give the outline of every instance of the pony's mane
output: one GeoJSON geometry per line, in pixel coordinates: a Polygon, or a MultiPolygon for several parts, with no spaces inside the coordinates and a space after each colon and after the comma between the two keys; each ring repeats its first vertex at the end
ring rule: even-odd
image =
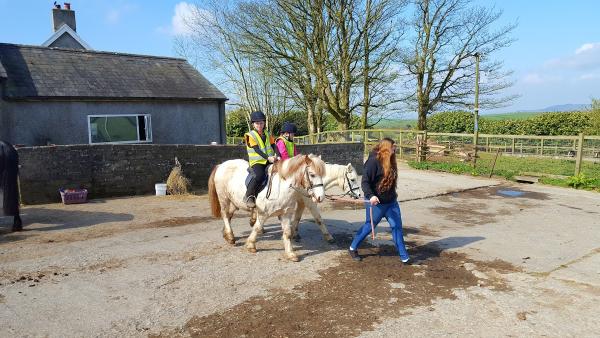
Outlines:
{"type": "Polygon", "coordinates": [[[324,176],[325,172],[325,163],[318,157],[312,154],[306,155],[299,154],[291,158],[277,163],[276,168],[281,177],[285,179],[292,175],[303,174],[302,172],[298,173],[301,167],[307,165],[313,169],[317,175],[324,176]]]}

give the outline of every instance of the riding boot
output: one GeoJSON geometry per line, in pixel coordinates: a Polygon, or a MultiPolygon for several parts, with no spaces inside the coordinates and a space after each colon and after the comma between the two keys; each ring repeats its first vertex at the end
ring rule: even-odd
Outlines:
{"type": "Polygon", "coordinates": [[[256,199],[254,194],[256,184],[255,183],[256,179],[254,176],[249,183],[247,189],[244,199],[245,204],[246,202],[246,207],[252,209],[256,207],[256,199]]]}
{"type": "Polygon", "coordinates": [[[18,231],[22,231],[23,230],[22,225],[22,221],[19,215],[15,215],[13,221],[12,231],[14,232],[18,231]]]}

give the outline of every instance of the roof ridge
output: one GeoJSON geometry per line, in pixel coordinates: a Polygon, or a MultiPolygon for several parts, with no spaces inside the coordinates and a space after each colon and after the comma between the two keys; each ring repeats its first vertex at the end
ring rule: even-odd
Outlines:
{"type": "Polygon", "coordinates": [[[95,50],[83,50],[73,49],[54,47],[48,47],[33,45],[18,44],[10,43],[6,43],[0,42],[0,45],[13,46],[21,48],[27,48],[49,50],[54,50],[67,52],[74,53],[79,53],[84,54],[89,53],[109,55],[129,56],[134,57],[146,58],[165,59],[173,60],[188,61],[184,58],[164,56],[160,56],[140,54],[136,54],[119,52],[101,51],[95,50]]]}

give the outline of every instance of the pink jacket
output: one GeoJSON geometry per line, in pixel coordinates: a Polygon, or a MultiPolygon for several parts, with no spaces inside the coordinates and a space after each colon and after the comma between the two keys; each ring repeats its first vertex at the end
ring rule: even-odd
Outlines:
{"type": "MultiPolygon", "coordinates": [[[[283,160],[287,159],[291,157],[287,152],[287,150],[285,146],[285,144],[282,140],[279,139],[276,141],[276,145],[281,155],[281,159],[283,160]]],[[[294,148],[294,152],[293,156],[299,155],[298,154],[298,152],[296,148],[294,148]]]]}

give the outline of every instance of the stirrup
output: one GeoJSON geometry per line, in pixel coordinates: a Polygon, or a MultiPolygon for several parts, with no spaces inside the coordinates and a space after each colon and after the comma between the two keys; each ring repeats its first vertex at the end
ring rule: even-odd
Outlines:
{"type": "Polygon", "coordinates": [[[254,195],[251,195],[245,198],[246,207],[251,208],[251,209],[256,207],[256,203],[255,199],[256,199],[254,195]]]}

